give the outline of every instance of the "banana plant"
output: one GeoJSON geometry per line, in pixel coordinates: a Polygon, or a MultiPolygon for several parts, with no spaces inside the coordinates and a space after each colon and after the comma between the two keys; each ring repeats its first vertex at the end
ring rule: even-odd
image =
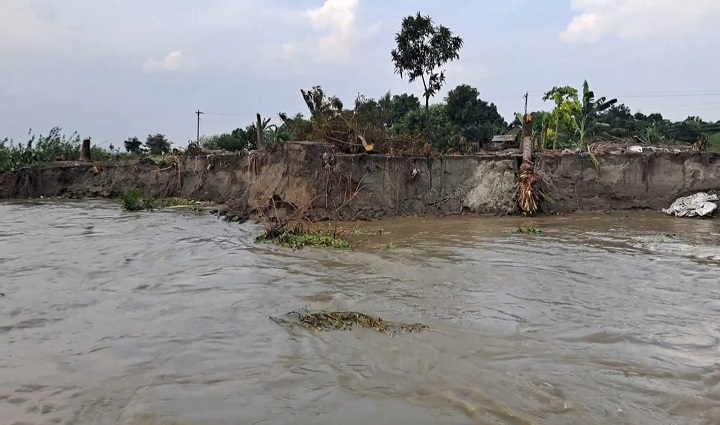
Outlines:
{"type": "Polygon", "coordinates": [[[542,101],[552,101],[555,105],[552,111],[548,125],[550,131],[548,133],[553,135],[553,150],[557,149],[558,145],[558,139],[561,132],[561,127],[566,128],[570,128],[573,126],[572,121],[572,116],[578,112],[581,108],[581,104],[578,98],[578,90],[569,86],[563,86],[561,87],[554,87],[543,96],[542,101]]]}
{"type": "Polygon", "coordinates": [[[591,121],[596,115],[608,109],[617,103],[617,99],[606,100],[608,99],[606,97],[602,97],[596,100],[594,92],[590,90],[586,79],[583,84],[583,93],[581,110],[579,117],[575,114],[572,118],[573,124],[580,137],[579,141],[582,146],[585,143],[591,121]]]}

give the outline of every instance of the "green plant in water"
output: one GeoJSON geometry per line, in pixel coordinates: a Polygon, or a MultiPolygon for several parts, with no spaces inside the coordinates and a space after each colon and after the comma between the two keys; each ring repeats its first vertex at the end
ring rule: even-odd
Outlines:
{"type": "Polygon", "coordinates": [[[521,226],[517,229],[517,233],[522,234],[539,234],[543,231],[542,230],[533,226],[521,226]]]}
{"type": "Polygon", "coordinates": [[[190,199],[178,198],[157,199],[151,198],[143,198],[139,190],[138,189],[134,189],[122,194],[120,198],[122,209],[126,211],[152,211],[158,209],[179,206],[186,206],[195,211],[200,211],[202,204],[202,202],[190,199]]]}
{"type": "Polygon", "coordinates": [[[130,191],[122,194],[120,198],[122,210],[133,212],[138,211],[151,211],[157,208],[155,201],[151,198],[143,198],[139,190],[134,189],[130,191]]]}
{"type": "Polygon", "coordinates": [[[256,238],[256,242],[266,242],[271,240],[277,244],[289,247],[293,249],[301,249],[305,247],[326,248],[347,249],[351,248],[351,244],[346,240],[338,237],[329,231],[323,230],[311,231],[300,229],[295,229],[284,232],[276,237],[270,238],[266,232],[263,233],[256,238]]]}

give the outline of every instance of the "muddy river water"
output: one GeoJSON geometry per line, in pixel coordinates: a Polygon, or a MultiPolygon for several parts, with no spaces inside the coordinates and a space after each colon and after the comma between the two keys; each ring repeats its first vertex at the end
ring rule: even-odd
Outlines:
{"type": "Polygon", "coordinates": [[[355,251],[293,250],[253,242],[258,226],[230,224],[208,215],[172,212],[122,213],[116,205],[98,202],[64,203],[0,203],[0,332],[0,424],[115,424],[152,425],[287,424],[509,424],[513,425],[614,424],[720,424],[720,220],[673,219],[655,213],[536,218],[481,218],[405,219],[365,224],[368,235],[354,235],[361,243],[355,251]],[[267,318],[307,305],[320,309],[351,309],[398,321],[425,323],[433,328],[428,332],[389,336],[368,329],[315,333],[281,327],[267,318]],[[513,233],[521,224],[542,228],[539,236],[513,233]]]}

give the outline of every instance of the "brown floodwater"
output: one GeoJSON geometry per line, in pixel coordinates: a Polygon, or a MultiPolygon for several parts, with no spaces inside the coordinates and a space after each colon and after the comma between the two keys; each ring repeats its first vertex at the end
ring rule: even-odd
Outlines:
{"type": "Polygon", "coordinates": [[[227,223],[208,215],[176,212],[122,213],[116,205],[99,202],[0,203],[0,335],[0,421],[4,424],[121,424],[144,425],[295,424],[507,424],[511,425],[618,424],[720,424],[720,220],[675,219],[654,213],[535,218],[480,218],[406,219],[364,224],[353,238],[361,246],[353,251],[303,249],[296,251],[254,242],[257,225],[227,223]],[[352,309],[396,321],[427,323],[432,331],[391,336],[365,329],[317,333],[280,326],[267,318],[308,305],[320,309],[352,309]],[[513,233],[522,224],[543,229],[539,236],[513,233]]]}

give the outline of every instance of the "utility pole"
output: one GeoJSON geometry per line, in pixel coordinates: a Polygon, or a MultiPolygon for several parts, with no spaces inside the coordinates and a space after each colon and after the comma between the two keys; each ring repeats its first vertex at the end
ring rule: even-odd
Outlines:
{"type": "MultiPolygon", "coordinates": [[[[525,136],[525,131],[526,123],[528,120],[528,104],[529,92],[526,92],[524,96],[524,105],[523,126],[523,136],[525,136]]],[[[532,131],[532,129],[529,130],[532,131]]]]}
{"type": "Polygon", "coordinates": [[[199,109],[195,112],[197,115],[197,135],[196,142],[199,146],[200,127],[200,115],[205,113],[203,111],[202,113],[199,109]]]}

